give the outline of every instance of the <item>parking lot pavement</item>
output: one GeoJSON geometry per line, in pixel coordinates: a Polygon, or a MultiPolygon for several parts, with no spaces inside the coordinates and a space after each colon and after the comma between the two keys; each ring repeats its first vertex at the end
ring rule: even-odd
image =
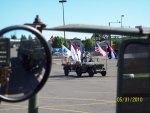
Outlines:
{"type": "MultiPolygon", "coordinates": [[[[102,77],[100,74],[96,74],[94,77],[90,77],[85,73],[82,77],[78,78],[74,72],[70,73],[70,75],[66,77],[63,72],[63,68],[61,65],[61,61],[59,60],[53,60],[53,63],[51,75],[50,74],[49,79],[44,87],[40,92],[38,95],[39,99],[39,113],[115,113],[115,111],[116,103],[115,105],[116,93],[117,71],[116,73],[117,68],[116,65],[117,61],[115,60],[108,60],[107,73],[106,77],[102,77]]],[[[27,113],[28,111],[28,101],[12,104],[3,102],[0,106],[0,113],[27,113]]]]}

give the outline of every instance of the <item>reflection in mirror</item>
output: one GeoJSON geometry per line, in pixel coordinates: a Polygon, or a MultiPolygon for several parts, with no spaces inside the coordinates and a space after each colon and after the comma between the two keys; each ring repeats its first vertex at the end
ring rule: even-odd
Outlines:
{"type": "Polygon", "coordinates": [[[129,77],[133,78],[136,77],[134,78],[141,77],[150,77],[150,72],[149,74],[150,70],[150,45],[148,44],[130,44],[130,46],[129,44],[125,50],[124,57],[124,68],[123,66],[124,70],[123,68],[124,72],[123,72],[124,77],[129,77]]]}
{"type": "Polygon", "coordinates": [[[45,72],[46,62],[45,54],[46,54],[43,46],[40,41],[35,35],[30,32],[23,30],[14,30],[4,34],[4,35],[0,37],[0,95],[10,98],[20,98],[24,96],[25,95],[31,94],[39,84],[43,77],[45,72]]]}

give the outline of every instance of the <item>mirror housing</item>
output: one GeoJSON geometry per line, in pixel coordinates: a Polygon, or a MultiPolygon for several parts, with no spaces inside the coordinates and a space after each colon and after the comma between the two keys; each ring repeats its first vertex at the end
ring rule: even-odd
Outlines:
{"type": "Polygon", "coordinates": [[[132,40],[127,40],[122,43],[119,53],[118,66],[117,91],[117,95],[116,99],[117,103],[117,113],[133,113],[150,112],[150,102],[149,104],[150,96],[150,87],[149,89],[150,83],[150,39],[130,39],[132,40]]]}
{"type": "Polygon", "coordinates": [[[11,26],[0,30],[0,35],[1,39],[0,40],[0,73],[0,100],[2,100],[8,102],[18,102],[26,100],[30,98],[34,95],[38,93],[45,84],[48,79],[51,70],[52,58],[51,53],[46,41],[40,32],[34,28],[29,26],[21,25],[17,25],[15,26],[11,26]],[[23,40],[19,39],[19,44],[11,47],[10,44],[11,43],[10,38],[13,34],[10,32],[14,31],[15,36],[16,34],[23,37],[25,35],[31,37],[26,40],[23,40]],[[29,44],[32,49],[32,50],[27,46],[29,46],[29,44]],[[42,53],[41,57],[39,57],[39,53],[40,54],[42,53]],[[18,70],[22,70],[22,73],[18,70]],[[28,48],[28,51],[25,50],[28,48]],[[5,63],[6,65],[3,64],[5,63]]]}

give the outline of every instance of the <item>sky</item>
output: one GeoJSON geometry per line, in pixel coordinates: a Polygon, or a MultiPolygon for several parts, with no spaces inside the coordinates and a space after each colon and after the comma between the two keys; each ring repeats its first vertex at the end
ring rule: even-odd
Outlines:
{"type": "MultiPolygon", "coordinates": [[[[108,22],[113,22],[109,25],[115,27],[119,27],[122,25],[119,23],[112,23],[114,22],[121,21],[121,15],[125,15],[122,19],[122,23],[123,27],[133,27],[141,25],[144,27],[150,27],[150,13],[149,15],[150,7],[150,0],[66,0],[68,1],[64,3],[65,15],[65,24],[84,24],[97,25],[101,25],[108,26],[108,22]]],[[[60,1],[58,0],[0,0],[0,29],[13,25],[22,25],[25,23],[33,23],[34,19],[35,19],[36,15],[39,15],[41,21],[47,25],[47,28],[63,25],[63,15],[62,4],[58,2],[60,1]]],[[[88,38],[90,38],[92,34],[82,33],[73,33],[67,32],[66,34],[66,38],[70,39],[76,37],[83,39],[88,38]]],[[[44,36],[47,41],[52,35],[55,36],[63,36],[63,32],[46,31],[42,31],[44,36]]]]}

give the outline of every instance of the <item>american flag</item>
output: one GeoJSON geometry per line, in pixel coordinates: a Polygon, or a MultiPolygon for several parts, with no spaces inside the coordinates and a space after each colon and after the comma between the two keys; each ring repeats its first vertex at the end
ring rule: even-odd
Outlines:
{"type": "Polygon", "coordinates": [[[100,46],[97,42],[96,44],[95,51],[98,52],[99,52],[104,56],[108,55],[107,54],[100,46]]]}

